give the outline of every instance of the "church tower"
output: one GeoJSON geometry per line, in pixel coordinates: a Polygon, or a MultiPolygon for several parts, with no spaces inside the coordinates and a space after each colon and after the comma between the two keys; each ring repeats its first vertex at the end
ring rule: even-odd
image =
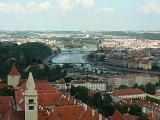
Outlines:
{"type": "Polygon", "coordinates": [[[32,73],[30,71],[27,82],[26,83],[26,89],[24,94],[25,96],[25,120],[38,120],[38,106],[37,95],[37,91],[35,87],[35,84],[32,73]]]}
{"type": "Polygon", "coordinates": [[[20,73],[17,69],[15,65],[13,65],[7,77],[7,83],[8,85],[13,87],[15,89],[17,88],[17,84],[18,85],[21,78],[21,74],[20,73]]]}

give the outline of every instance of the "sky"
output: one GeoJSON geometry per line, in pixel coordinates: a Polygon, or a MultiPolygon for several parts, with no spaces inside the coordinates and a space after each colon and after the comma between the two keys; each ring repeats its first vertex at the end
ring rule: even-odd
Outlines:
{"type": "Polygon", "coordinates": [[[142,30],[149,31],[147,30],[156,31],[160,30],[160,0],[0,0],[0,30],[40,30],[44,31],[47,30],[62,31],[60,30],[77,31],[83,30],[90,31],[100,31],[121,30],[127,31],[129,30],[138,31],[142,30]]]}

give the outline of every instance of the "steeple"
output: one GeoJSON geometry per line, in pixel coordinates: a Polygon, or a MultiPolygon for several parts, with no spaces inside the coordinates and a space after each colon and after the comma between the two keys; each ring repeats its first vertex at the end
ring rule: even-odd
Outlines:
{"type": "Polygon", "coordinates": [[[30,71],[27,82],[26,83],[26,89],[29,90],[35,90],[35,84],[33,76],[31,72],[30,71]]]}
{"type": "Polygon", "coordinates": [[[25,98],[25,120],[38,120],[38,108],[37,110],[38,106],[37,95],[37,90],[35,88],[35,84],[33,76],[31,72],[30,71],[27,82],[26,83],[25,98]]]}

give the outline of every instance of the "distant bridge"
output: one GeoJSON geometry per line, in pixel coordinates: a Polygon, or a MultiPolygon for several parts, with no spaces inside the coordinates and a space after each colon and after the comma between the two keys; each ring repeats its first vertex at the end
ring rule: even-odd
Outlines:
{"type": "Polygon", "coordinates": [[[89,63],[67,63],[69,62],[64,63],[53,63],[53,62],[51,63],[56,65],[57,64],[57,65],[60,64],[84,64],[82,65],[90,64],[94,64],[92,63],[87,62],[89,63]]]}
{"type": "Polygon", "coordinates": [[[60,53],[63,54],[69,53],[70,54],[83,53],[90,53],[94,51],[86,51],[80,50],[82,51],[77,51],[65,50],[61,50],[60,53]]]}

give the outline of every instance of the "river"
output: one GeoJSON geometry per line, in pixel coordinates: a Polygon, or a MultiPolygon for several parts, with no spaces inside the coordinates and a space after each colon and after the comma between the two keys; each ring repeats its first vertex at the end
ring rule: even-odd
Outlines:
{"type": "Polygon", "coordinates": [[[63,52],[64,50],[64,53],[61,53],[56,56],[53,58],[52,57],[52,62],[55,63],[59,64],[64,63],[85,63],[85,59],[84,61],[83,56],[85,56],[89,54],[89,51],[95,51],[97,50],[97,46],[95,45],[86,45],[85,47],[81,48],[66,48],[62,45],[58,46],[60,47],[63,52]],[[67,50],[72,51],[72,52],[71,54],[66,52],[65,54],[65,51],[69,51],[67,50]],[[84,51],[84,53],[78,52],[80,51],[84,51]],[[85,51],[88,51],[86,54],[85,51]]]}

